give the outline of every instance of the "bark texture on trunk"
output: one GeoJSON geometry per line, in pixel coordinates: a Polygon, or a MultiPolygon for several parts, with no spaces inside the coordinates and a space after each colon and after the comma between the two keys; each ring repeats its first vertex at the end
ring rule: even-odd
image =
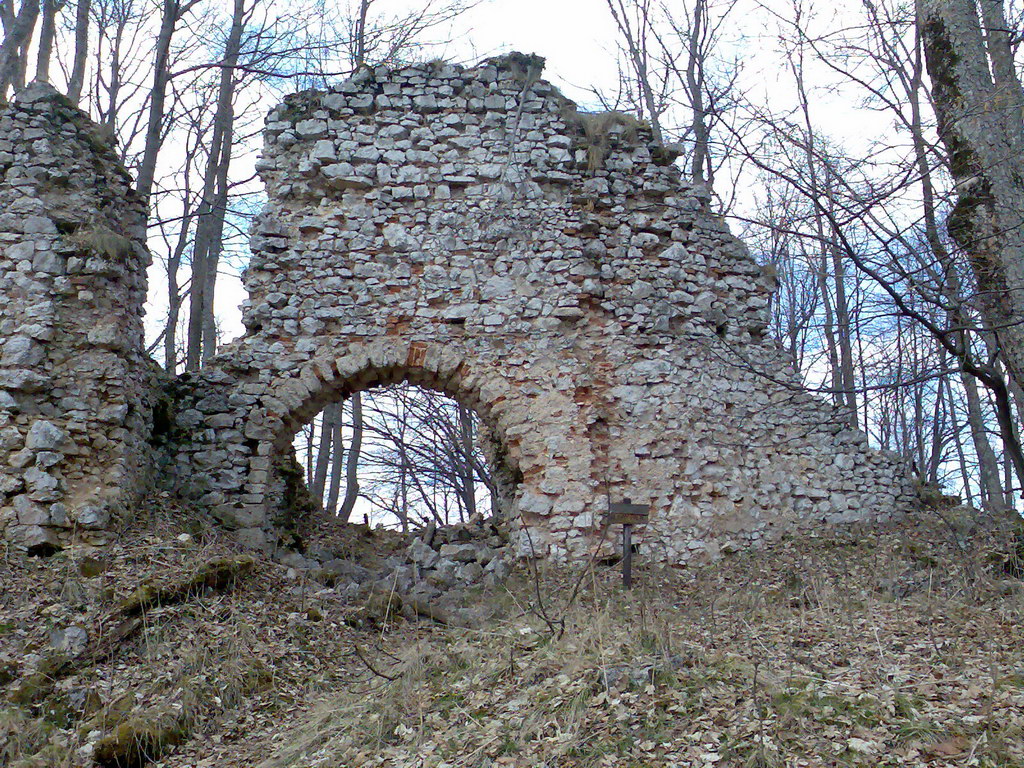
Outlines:
{"type": "Polygon", "coordinates": [[[223,235],[229,195],[229,171],[234,140],[234,100],[237,83],[236,70],[239,58],[246,13],[245,0],[235,0],[231,26],[224,50],[214,119],[212,140],[205,172],[203,199],[199,210],[193,259],[186,357],[186,370],[194,370],[216,353],[217,335],[214,308],[217,271],[223,244],[223,235]]]}
{"type": "Polygon", "coordinates": [[[918,0],[918,13],[940,137],[948,152],[951,173],[956,185],[957,202],[946,225],[952,238],[969,257],[978,285],[978,305],[987,326],[994,332],[1006,367],[1017,382],[1024,381],[1024,128],[1021,111],[1024,93],[1012,67],[1012,53],[1001,3],[996,0],[981,0],[982,17],[974,0],[918,0]]]}
{"type": "Polygon", "coordinates": [[[27,44],[31,37],[39,14],[40,6],[39,0],[25,0],[16,16],[13,13],[13,2],[5,9],[4,38],[0,46],[0,98],[5,97],[9,88],[24,79],[23,75],[26,64],[27,44]]]}
{"type": "Polygon", "coordinates": [[[76,103],[80,101],[85,79],[86,64],[88,57],[88,44],[89,20],[91,0],[78,0],[76,8],[75,33],[75,48],[72,69],[68,85],[68,97],[76,103]]]}

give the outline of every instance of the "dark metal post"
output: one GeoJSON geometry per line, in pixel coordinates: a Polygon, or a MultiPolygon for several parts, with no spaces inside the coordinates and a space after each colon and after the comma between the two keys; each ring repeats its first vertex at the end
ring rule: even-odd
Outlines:
{"type": "Polygon", "coordinates": [[[625,590],[630,590],[632,586],[632,529],[634,524],[645,524],[649,518],[649,505],[633,504],[628,497],[624,502],[610,503],[606,523],[610,525],[623,524],[623,582],[625,590]]]}
{"type": "Polygon", "coordinates": [[[623,524],[623,585],[626,590],[631,590],[632,586],[632,575],[631,571],[632,559],[632,547],[631,538],[632,524],[623,524]]]}

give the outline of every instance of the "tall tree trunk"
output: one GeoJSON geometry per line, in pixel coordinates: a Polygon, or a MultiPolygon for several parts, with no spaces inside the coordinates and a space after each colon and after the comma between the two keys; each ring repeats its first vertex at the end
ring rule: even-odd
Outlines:
{"type": "Polygon", "coordinates": [[[63,7],[63,1],[53,0],[41,0],[42,12],[37,54],[35,79],[42,82],[50,82],[49,72],[56,27],[57,16],[63,7]]]}
{"type": "Polygon", "coordinates": [[[957,202],[946,225],[951,236],[969,257],[978,284],[978,306],[988,328],[995,334],[1001,355],[1012,378],[1019,384],[1024,380],[1024,134],[1021,111],[1024,93],[1016,76],[1002,3],[997,0],[979,0],[984,19],[979,16],[976,0],[917,0],[918,18],[940,136],[948,152],[951,175],[956,183],[957,202]]]}
{"type": "Polygon", "coordinates": [[[334,425],[334,429],[331,440],[332,444],[332,454],[329,487],[325,508],[326,512],[332,516],[337,515],[344,461],[343,428],[343,407],[339,404],[339,416],[334,425]]]}
{"type": "Polygon", "coordinates": [[[167,372],[173,375],[177,372],[178,359],[177,340],[178,325],[182,300],[178,279],[178,275],[183,255],[188,243],[189,226],[192,216],[187,214],[182,220],[176,244],[168,259],[167,266],[167,279],[168,315],[164,338],[164,367],[167,372]]]}
{"type": "Polygon", "coordinates": [[[353,69],[356,69],[365,64],[366,52],[366,28],[369,11],[370,6],[374,0],[360,0],[359,11],[358,9],[355,26],[355,34],[353,35],[352,62],[353,69]]]}
{"type": "Polygon", "coordinates": [[[830,246],[831,256],[831,275],[833,280],[835,295],[836,336],[838,343],[838,382],[842,392],[841,400],[851,426],[858,427],[858,410],[856,392],[857,384],[855,374],[855,364],[852,346],[852,328],[851,315],[846,288],[846,272],[841,248],[834,243],[830,246]]]}
{"type": "Polygon", "coordinates": [[[313,496],[319,503],[323,504],[329,466],[332,453],[332,442],[336,428],[336,423],[341,421],[341,403],[331,403],[324,410],[322,415],[320,443],[317,452],[315,469],[310,491],[313,496]]]}
{"type": "Polygon", "coordinates": [[[116,135],[116,123],[119,104],[119,96],[123,74],[121,62],[125,28],[124,20],[119,18],[115,22],[115,30],[109,53],[106,58],[109,59],[109,76],[105,85],[105,89],[107,96],[105,107],[99,104],[99,87],[95,94],[101,124],[107,126],[112,135],[116,135]]]}
{"type": "MultiPolygon", "coordinates": [[[[948,309],[948,325],[956,330],[954,347],[962,370],[961,381],[965,391],[968,408],[968,424],[978,461],[979,477],[979,491],[983,505],[1007,503],[1000,485],[998,461],[988,440],[979,392],[977,388],[978,372],[971,370],[977,366],[973,362],[969,339],[965,330],[972,325],[965,315],[961,285],[953,259],[940,235],[931,166],[928,155],[928,146],[924,136],[921,108],[921,95],[923,90],[924,54],[924,38],[919,28],[914,49],[910,94],[911,118],[911,134],[915,155],[915,161],[921,184],[926,239],[945,277],[942,284],[948,309]]],[[[1020,435],[1003,429],[1001,433],[1007,456],[1020,453],[1020,435]]],[[[1007,382],[1010,392],[1017,385],[1011,377],[1007,382]]]]}
{"type": "Polygon", "coordinates": [[[147,205],[152,196],[157,160],[162,143],[165,114],[166,92],[170,77],[170,47],[177,24],[199,0],[163,0],[160,26],[154,48],[153,81],[149,96],[149,107],[142,160],[137,167],[136,189],[147,205]]]}
{"type": "MultiPolygon", "coordinates": [[[[939,485],[939,469],[942,463],[942,430],[946,401],[937,391],[933,399],[931,436],[928,457],[928,482],[935,485],[939,485]]],[[[945,356],[940,354],[940,368],[944,367],[945,356]]],[[[920,385],[923,394],[924,386],[920,385]]]]}
{"type": "Polygon", "coordinates": [[[463,503],[467,519],[476,514],[476,503],[473,458],[474,443],[473,434],[473,415],[465,406],[458,404],[458,420],[460,444],[454,454],[456,458],[463,503]]]}
{"type": "Polygon", "coordinates": [[[709,23],[708,10],[708,0],[695,0],[692,23],[688,42],[686,76],[687,86],[691,104],[691,129],[694,147],[690,167],[692,177],[696,182],[706,183],[710,186],[713,182],[712,176],[708,125],[705,103],[705,72],[706,56],[701,44],[709,23]]]}
{"type": "Polygon", "coordinates": [[[968,410],[968,423],[978,462],[979,472],[979,488],[983,505],[987,511],[999,511],[1005,508],[1005,499],[1000,480],[1000,469],[997,457],[988,440],[986,422],[976,381],[973,376],[963,373],[960,378],[965,391],[968,410]]]}
{"type": "Polygon", "coordinates": [[[7,0],[8,5],[4,14],[6,19],[4,40],[0,44],[0,98],[5,98],[10,87],[23,78],[27,50],[39,13],[39,0],[24,0],[17,15],[13,15],[13,0],[7,0]]]}
{"type": "Polygon", "coordinates": [[[222,62],[211,144],[206,167],[203,198],[199,208],[192,268],[186,363],[186,370],[199,369],[201,362],[215,355],[217,345],[214,306],[217,270],[223,245],[223,233],[227,210],[229,186],[228,177],[234,138],[234,99],[237,82],[236,73],[246,12],[245,0],[234,0],[231,28],[225,46],[222,62]]]}
{"type": "Polygon", "coordinates": [[[170,46],[175,29],[181,15],[181,6],[177,0],[164,0],[162,6],[161,23],[156,42],[153,69],[153,83],[149,96],[150,100],[143,155],[137,170],[136,188],[143,200],[148,204],[152,194],[157,158],[161,143],[167,85],[170,77],[169,66],[170,46]]]}
{"type": "Polygon", "coordinates": [[[968,469],[960,426],[957,420],[957,411],[950,381],[951,377],[945,376],[940,386],[944,383],[944,389],[949,405],[949,410],[954,441],[956,449],[961,478],[961,482],[966,498],[966,503],[970,506],[975,506],[973,492],[971,487],[972,479],[971,474],[968,469]]]}
{"type": "Polygon", "coordinates": [[[355,392],[350,399],[352,406],[352,438],[348,453],[346,468],[346,481],[345,496],[338,516],[344,521],[349,521],[359,494],[358,467],[361,450],[364,424],[363,419],[361,393],[355,392]]]}
{"type": "Polygon", "coordinates": [[[85,79],[85,71],[88,58],[89,18],[91,0],[78,0],[76,8],[75,31],[75,46],[73,64],[68,86],[68,97],[77,104],[81,99],[81,95],[85,79]]]}

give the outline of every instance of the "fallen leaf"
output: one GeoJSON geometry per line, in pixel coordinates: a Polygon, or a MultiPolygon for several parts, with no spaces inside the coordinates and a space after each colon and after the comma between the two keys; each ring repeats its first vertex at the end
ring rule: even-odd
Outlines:
{"type": "Polygon", "coordinates": [[[962,736],[956,736],[936,743],[925,745],[922,750],[927,754],[935,756],[954,756],[960,754],[966,750],[968,740],[962,736]]]}

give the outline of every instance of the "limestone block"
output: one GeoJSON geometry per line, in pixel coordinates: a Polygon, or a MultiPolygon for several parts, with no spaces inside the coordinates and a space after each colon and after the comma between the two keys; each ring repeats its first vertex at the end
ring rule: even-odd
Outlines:
{"type": "Polygon", "coordinates": [[[6,341],[3,345],[3,351],[0,357],[0,365],[29,367],[39,365],[45,357],[45,352],[41,344],[27,336],[14,336],[6,341]]]}
{"type": "Polygon", "coordinates": [[[67,433],[48,420],[41,419],[34,421],[28,432],[25,443],[26,448],[32,451],[54,451],[62,447],[67,439],[67,433]]]}

